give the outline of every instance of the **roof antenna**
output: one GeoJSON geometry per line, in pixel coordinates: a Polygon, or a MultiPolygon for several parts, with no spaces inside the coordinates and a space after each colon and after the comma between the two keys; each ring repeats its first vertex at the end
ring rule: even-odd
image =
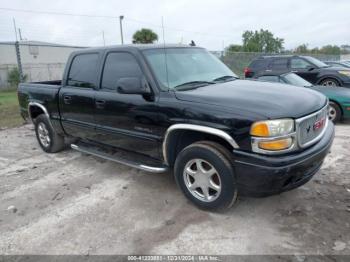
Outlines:
{"type": "Polygon", "coordinates": [[[162,17],[162,25],[163,41],[163,46],[164,56],[165,66],[166,76],[167,86],[169,90],[169,80],[168,73],[167,58],[167,54],[165,46],[165,39],[164,26],[163,15],[162,17]]]}
{"type": "Polygon", "coordinates": [[[191,41],[189,45],[192,46],[196,46],[195,42],[192,40],[191,41]]]}

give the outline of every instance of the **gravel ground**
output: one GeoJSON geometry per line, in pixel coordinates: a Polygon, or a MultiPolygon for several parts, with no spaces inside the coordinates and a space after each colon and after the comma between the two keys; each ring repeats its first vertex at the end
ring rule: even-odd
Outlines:
{"type": "Polygon", "coordinates": [[[197,209],[186,200],[176,186],[171,174],[149,174],[111,162],[70,150],[55,154],[46,154],[39,148],[31,125],[0,131],[0,254],[185,254],[350,254],[350,124],[336,126],[336,137],[331,153],[327,158],[322,168],[310,182],[298,189],[268,198],[240,198],[238,204],[227,212],[221,214],[205,212],[197,209]]]}

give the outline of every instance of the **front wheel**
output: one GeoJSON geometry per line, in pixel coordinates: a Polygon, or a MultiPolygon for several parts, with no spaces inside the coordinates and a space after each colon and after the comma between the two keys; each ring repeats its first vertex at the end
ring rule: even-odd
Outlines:
{"type": "Polygon", "coordinates": [[[211,210],[226,209],[230,208],[235,202],[237,198],[237,188],[233,168],[231,162],[228,157],[229,153],[226,148],[216,143],[206,141],[202,141],[190,145],[181,151],[177,157],[174,171],[176,182],[188,199],[200,208],[211,210]]]}
{"type": "Polygon", "coordinates": [[[329,103],[328,112],[328,116],[329,120],[333,121],[333,123],[336,123],[340,121],[342,114],[341,110],[337,104],[333,102],[331,102],[329,103]]]}
{"type": "Polygon", "coordinates": [[[328,78],[323,80],[320,82],[320,85],[325,86],[335,87],[340,86],[340,85],[337,80],[336,80],[332,78],[328,78]]]}

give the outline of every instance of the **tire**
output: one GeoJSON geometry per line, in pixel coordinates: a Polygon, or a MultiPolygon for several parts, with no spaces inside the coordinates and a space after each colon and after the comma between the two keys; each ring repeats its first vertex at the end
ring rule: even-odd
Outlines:
{"type": "Polygon", "coordinates": [[[342,112],[339,106],[334,102],[329,102],[329,106],[328,113],[329,120],[330,120],[334,123],[336,123],[340,121],[342,116],[342,112]]]}
{"type": "Polygon", "coordinates": [[[336,80],[332,78],[327,78],[323,80],[320,83],[320,85],[324,86],[328,86],[335,87],[340,86],[339,82],[336,80]]]}
{"type": "Polygon", "coordinates": [[[42,114],[35,119],[34,123],[35,127],[35,131],[38,142],[40,146],[45,152],[50,153],[55,153],[60,151],[64,149],[65,148],[64,137],[61,136],[56,133],[48,119],[46,115],[42,114]]]}
{"type": "Polygon", "coordinates": [[[229,153],[226,148],[216,143],[208,141],[201,141],[190,145],[183,149],[178,155],[175,162],[174,173],[175,179],[177,184],[188,199],[197,206],[202,209],[209,210],[224,210],[232,207],[236,201],[238,192],[237,189],[235,176],[232,164],[229,157],[229,153]],[[184,171],[188,169],[188,173],[184,171]]]}

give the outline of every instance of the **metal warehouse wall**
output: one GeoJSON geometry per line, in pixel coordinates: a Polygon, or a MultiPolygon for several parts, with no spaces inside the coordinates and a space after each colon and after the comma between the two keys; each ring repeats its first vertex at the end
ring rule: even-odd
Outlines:
{"type": "MultiPolygon", "coordinates": [[[[28,76],[27,81],[40,81],[61,79],[68,56],[74,51],[83,48],[81,47],[73,47],[49,45],[37,45],[20,43],[20,49],[22,65],[24,74],[28,76]]],[[[17,61],[15,49],[15,45],[11,43],[6,44],[0,43],[0,88],[5,88],[9,87],[7,80],[9,70],[17,66],[17,61]]]]}

